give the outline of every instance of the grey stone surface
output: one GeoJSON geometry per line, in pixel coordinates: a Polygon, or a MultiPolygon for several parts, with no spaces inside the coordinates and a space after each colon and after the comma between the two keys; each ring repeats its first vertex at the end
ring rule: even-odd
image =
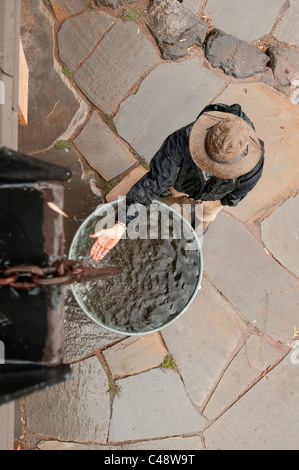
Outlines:
{"type": "Polygon", "coordinates": [[[71,287],[67,286],[65,289],[65,315],[64,334],[65,338],[64,343],[64,362],[67,363],[77,360],[90,353],[98,349],[112,344],[123,337],[101,327],[94,322],[85,314],[77,303],[73,295],[71,287]]]}
{"type": "Polygon", "coordinates": [[[219,214],[216,220],[205,235],[203,246],[203,255],[205,262],[205,269],[211,281],[234,306],[238,308],[253,325],[282,343],[288,344],[292,336],[294,326],[299,325],[299,313],[298,309],[299,299],[298,285],[283,268],[268,255],[263,248],[246,229],[236,220],[225,214],[219,214]]]}
{"type": "Polygon", "coordinates": [[[209,34],[206,39],[204,47],[206,57],[213,67],[220,68],[228,75],[237,78],[245,78],[253,75],[257,73],[264,73],[269,57],[263,52],[247,42],[239,39],[218,29],[214,29],[209,34]]]}
{"type": "Polygon", "coordinates": [[[280,9],[286,0],[264,0],[261,2],[258,0],[253,0],[249,2],[246,0],[227,0],[224,2],[219,2],[219,0],[207,0],[205,8],[205,14],[212,19],[212,25],[230,34],[246,41],[251,42],[265,35],[270,33],[280,9]]]}
{"type": "Polygon", "coordinates": [[[78,13],[86,8],[87,4],[86,5],[86,0],[72,0],[71,2],[68,0],[50,0],[51,5],[55,14],[55,15],[59,21],[63,21],[66,18],[73,15],[78,13]]]}
{"type": "Polygon", "coordinates": [[[204,415],[211,420],[216,418],[218,414],[222,412],[242,395],[246,392],[249,387],[253,385],[253,382],[258,380],[265,371],[274,363],[280,359],[282,355],[282,351],[268,343],[261,337],[252,334],[250,337],[226,370],[212,396],[204,410],[204,415]]]}
{"type": "Polygon", "coordinates": [[[53,50],[53,39],[52,26],[48,18],[45,14],[45,7],[43,2],[31,2],[27,0],[23,5],[22,12],[22,25],[21,34],[26,58],[29,70],[28,125],[19,127],[19,151],[29,154],[40,152],[49,148],[68,128],[80,107],[77,98],[64,82],[55,69],[53,55],[48,52],[53,50]]]}
{"type": "Polygon", "coordinates": [[[162,330],[162,335],[168,349],[175,359],[189,395],[196,405],[202,406],[215,385],[218,378],[231,357],[243,335],[242,326],[242,321],[236,318],[234,312],[228,303],[225,303],[215,288],[213,288],[206,280],[190,307],[178,320],[168,327],[162,330]]]}
{"type": "Polygon", "coordinates": [[[128,450],[132,451],[153,450],[203,450],[202,444],[200,438],[196,436],[190,437],[179,437],[150,440],[142,442],[136,442],[132,444],[113,445],[96,445],[72,443],[68,442],[50,441],[40,441],[36,447],[40,450],[100,450],[105,451],[109,450],[114,451],[128,450]]]}
{"type": "Polygon", "coordinates": [[[222,87],[224,82],[202,66],[199,57],[193,59],[174,64],[162,64],[150,73],[143,81],[136,95],[129,97],[121,106],[114,120],[118,133],[142,156],[149,162],[155,153],[160,147],[165,139],[170,133],[195,120],[202,109],[222,87]],[[154,107],[148,103],[155,103],[154,107]]]}
{"type": "Polygon", "coordinates": [[[175,60],[188,54],[190,46],[194,45],[201,46],[205,39],[208,25],[198,18],[189,8],[185,8],[185,4],[181,3],[176,0],[154,0],[149,4],[147,25],[155,37],[161,50],[164,59],[175,60]]]}
{"type": "Polygon", "coordinates": [[[278,23],[274,30],[273,34],[278,40],[283,41],[287,43],[292,44],[299,46],[299,3],[295,0],[289,0],[289,7],[283,16],[282,20],[278,23]]]}
{"type": "Polygon", "coordinates": [[[88,59],[80,68],[75,75],[75,80],[80,89],[84,92],[89,100],[101,110],[108,114],[112,114],[117,108],[124,97],[141,76],[147,72],[159,62],[159,58],[156,52],[134,22],[123,23],[120,19],[105,36],[92,54],[88,59]]]}
{"type": "Polygon", "coordinates": [[[299,194],[296,197],[288,199],[283,205],[278,208],[267,218],[261,223],[261,233],[263,242],[271,254],[284,266],[299,278],[299,203],[299,194]]]}
{"type": "Polygon", "coordinates": [[[200,0],[183,0],[183,3],[184,7],[190,9],[193,13],[197,14],[200,4],[201,3],[200,0]]]}
{"type": "Polygon", "coordinates": [[[65,441],[105,443],[107,439],[110,413],[107,377],[97,357],[92,357],[72,365],[72,378],[67,382],[45,389],[26,398],[27,419],[28,431],[50,438],[65,441]]]}
{"type": "Polygon", "coordinates": [[[275,79],[279,84],[283,86],[290,85],[293,80],[299,79],[299,51],[295,50],[285,47],[278,46],[274,46],[267,49],[266,51],[270,58],[269,66],[271,67],[275,79]]]}
{"type": "Polygon", "coordinates": [[[140,2],[142,0],[96,0],[96,5],[100,6],[105,5],[111,7],[115,9],[119,8],[121,6],[128,5],[132,3],[140,2]]]}
{"type": "Polygon", "coordinates": [[[292,363],[288,355],[282,362],[271,371],[209,428],[204,433],[207,450],[219,449],[232,450],[297,450],[299,445],[297,421],[296,417],[299,411],[298,392],[299,383],[298,366],[292,363]]]}
{"type": "Polygon", "coordinates": [[[108,28],[112,26],[116,19],[105,12],[90,10],[91,11],[86,11],[79,15],[66,19],[63,23],[58,35],[59,58],[71,69],[75,69],[81,61],[87,57],[92,51],[108,28]]]}
{"type": "Polygon", "coordinates": [[[114,398],[109,434],[109,442],[115,442],[133,440],[139,440],[162,437],[166,437],[202,431],[205,421],[193,406],[186,392],[179,375],[172,370],[163,371],[159,369],[153,369],[138,375],[116,381],[121,391],[114,398]]]}
{"type": "Polygon", "coordinates": [[[109,180],[119,175],[128,169],[136,163],[135,159],[120,140],[109,128],[103,121],[95,111],[86,125],[80,134],[75,140],[76,145],[88,163],[102,175],[104,179],[109,180]]]}

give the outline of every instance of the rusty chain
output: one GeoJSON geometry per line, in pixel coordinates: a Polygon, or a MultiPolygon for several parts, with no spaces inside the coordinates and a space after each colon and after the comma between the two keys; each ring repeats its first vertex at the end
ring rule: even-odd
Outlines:
{"type": "Polygon", "coordinates": [[[103,267],[85,266],[73,260],[63,260],[52,266],[42,267],[34,265],[19,265],[6,268],[0,268],[0,288],[6,286],[16,289],[32,289],[40,286],[63,285],[67,285],[76,282],[87,282],[96,278],[101,278],[118,274],[122,271],[121,270],[113,267],[103,267]]]}

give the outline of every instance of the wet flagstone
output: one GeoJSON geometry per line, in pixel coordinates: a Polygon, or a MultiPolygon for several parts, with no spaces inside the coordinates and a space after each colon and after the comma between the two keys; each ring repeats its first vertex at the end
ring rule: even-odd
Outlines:
{"type": "Polygon", "coordinates": [[[234,401],[252,385],[254,381],[258,380],[267,369],[270,366],[281,358],[283,353],[280,349],[269,344],[261,337],[252,335],[233,360],[225,372],[212,396],[204,410],[204,415],[211,420],[214,418],[234,401]]]}
{"type": "Polygon", "coordinates": [[[198,406],[202,406],[210,392],[213,388],[219,376],[226,365],[242,337],[245,330],[242,321],[237,318],[234,311],[208,282],[204,281],[201,289],[186,312],[170,326],[165,328],[161,332],[167,347],[175,359],[187,390],[194,403],[198,406]]]}
{"type": "MultiPolygon", "coordinates": [[[[112,445],[95,445],[52,441],[40,441],[37,446],[39,450],[101,450],[105,451],[109,450],[112,451],[129,450],[133,451],[140,450],[180,450],[203,450],[202,444],[200,438],[196,435],[191,437],[177,437],[136,442],[132,444],[112,445]]],[[[117,456],[121,459],[121,454],[117,456]]]]}
{"type": "Polygon", "coordinates": [[[19,150],[24,153],[37,153],[48,149],[63,134],[67,131],[77,114],[77,121],[80,120],[78,113],[81,113],[80,102],[78,97],[66,84],[54,67],[54,57],[48,52],[54,50],[52,26],[48,18],[45,14],[45,7],[43,2],[33,2],[27,1],[22,10],[22,24],[21,35],[29,71],[29,82],[28,125],[19,127],[19,150]]]}
{"type": "Polygon", "coordinates": [[[261,234],[263,242],[271,254],[284,266],[299,278],[299,196],[288,199],[283,205],[279,207],[267,218],[261,223],[261,234]]]}
{"type": "Polygon", "coordinates": [[[291,192],[296,190],[298,186],[299,170],[297,131],[299,127],[299,110],[297,105],[292,104],[288,98],[267,85],[259,83],[257,84],[245,84],[229,85],[227,89],[217,97],[217,101],[228,104],[239,103],[244,111],[254,123],[258,137],[265,142],[265,164],[262,176],[255,187],[237,207],[228,210],[245,223],[249,223],[265,215],[271,208],[286,198],[291,192]]]}
{"type": "Polygon", "coordinates": [[[80,15],[66,19],[63,24],[58,34],[58,43],[60,59],[71,69],[75,69],[81,61],[87,57],[93,50],[107,29],[113,25],[116,19],[104,12],[89,10],[91,11],[86,11],[80,15]],[[71,41],[68,39],[71,37],[71,41]]]}
{"type": "Polygon", "coordinates": [[[72,376],[70,380],[64,383],[48,388],[33,395],[26,397],[27,421],[28,431],[50,438],[63,441],[92,442],[104,443],[107,438],[110,413],[107,377],[97,357],[92,357],[72,365],[72,376]]]}
{"type": "Polygon", "coordinates": [[[204,237],[203,250],[203,257],[205,261],[205,270],[210,280],[231,303],[248,319],[251,324],[281,343],[287,345],[291,339],[294,326],[299,325],[299,296],[298,283],[270,256],[266,253],[264,249],[246,229],[236,220],[226,214],[219,214],[216,220],[210,227],[204,237]]]}
{"type": "Polygon", "coordinates": [[[102,120],[95,111],[79,136],[75,139],[75,143],[83,156],[91,166],[99,172],[104,179],[109,180],[119,175],[128,169],[137,162],[124,145],[102,120]]]}
{"type": "Polygon", "coordinates": [[[207,450],[291,450],[298,450],[298,437],[297,416],[299,411],[298,392],[299,382],[298,365],[293,364],[289,354],[285,359],[264,377],[211,426],[204,433],[205,442],[207,450]]]}
{"type": "Polygon", "coordinates": [[[166,437],[202,431],[205,422],[204,418],[194,408],[186,392],[182,381],[178,373],[172,370],[163,371],[158,368],[140,374],[115,381],[120,388],[120,393],[114,397],[113,408],[110,425],[109,442],[114,442],[166,437]]]}
{"type": "Polygon", "coordinates": [[[280,9],[286,0],[263,0],[263,2],[256,0],[249,1],[247,0],[227,0],[224,2],[219,2],[219,0],[208,0],[206,4],[204,12],[207,17],[212,19],[211,25],[221,29],[227,33],[249,42],[253,41],[265,35],[270,33],[280,9]]]}
{"type": "Polygon", "coordinates": [[[143,157],[149,162],[169,134],[195,120],[202,109],[212,99],[216,92],[222,88],[225,83],[202,66],[199,57],[173,64],[164,63],[151,72],[143,81],[137,93],[126,100],[122,104],[114,120],[118,133],[143,157]],[[155,103],[155,106],[149,106],[149,103],[155,103]]]}
{"type": "Polygon", "coordinates": [[[114,378],[121,378],[130,375],[136,374],[158,366],[162,363],[168,352],[161,340],[159,334],[156,333],[139,337],[133,336],[126,339],[104,350],[103,353],[108,364],[111,372],[114,378]]]}
{"type": "Polygon", "coordinates": [[[77,84],[90,101],[102,111],[108,114],[112,114],[117,108],[124,97],[138,80],[155,65],[157,65],[160,59],[156,52],[134,22],[123,23],[120,19],[105,36],[95,50],[84,64],[79,69],[74,77],[77,84]]]}
{"type": "Polygon", "coordinates": [[[50,2],[56,17],[59,21],[63,21],[66,18],[77,13],[87,8],[87,4],[86,0],[71,0],[73,1],[65,0],[50,0],[50,2]]]}

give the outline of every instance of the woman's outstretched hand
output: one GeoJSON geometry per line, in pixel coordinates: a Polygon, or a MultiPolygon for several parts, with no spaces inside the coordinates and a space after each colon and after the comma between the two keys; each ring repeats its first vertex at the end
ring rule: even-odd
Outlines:
{"type": "Polygon", "coordinates": [[[90,251],[90,255],[94,261],[99,261],[103,259],[107,254],[119,241],[126,230],[125,226],[117,222],[112,228],[107,229],[103,229],[89,236],[91,238],[96,238],[95,242],[92,246],[90,251]]]}

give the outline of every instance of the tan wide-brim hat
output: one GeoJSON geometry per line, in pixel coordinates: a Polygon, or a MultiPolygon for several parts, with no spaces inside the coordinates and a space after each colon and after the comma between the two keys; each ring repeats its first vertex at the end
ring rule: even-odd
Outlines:
{"type": "Polygon", "coordinates": [[[189,148],[192,157],[197,166],[207,173],[223,179],[233,179],[245,174],[255,167],[259,160],[262,154],[261,146],[258,138],[253,128],[243,119],[233,114],[224,112],[210,111],[201,115],[194,124],[189,137],[189,148]]]}

